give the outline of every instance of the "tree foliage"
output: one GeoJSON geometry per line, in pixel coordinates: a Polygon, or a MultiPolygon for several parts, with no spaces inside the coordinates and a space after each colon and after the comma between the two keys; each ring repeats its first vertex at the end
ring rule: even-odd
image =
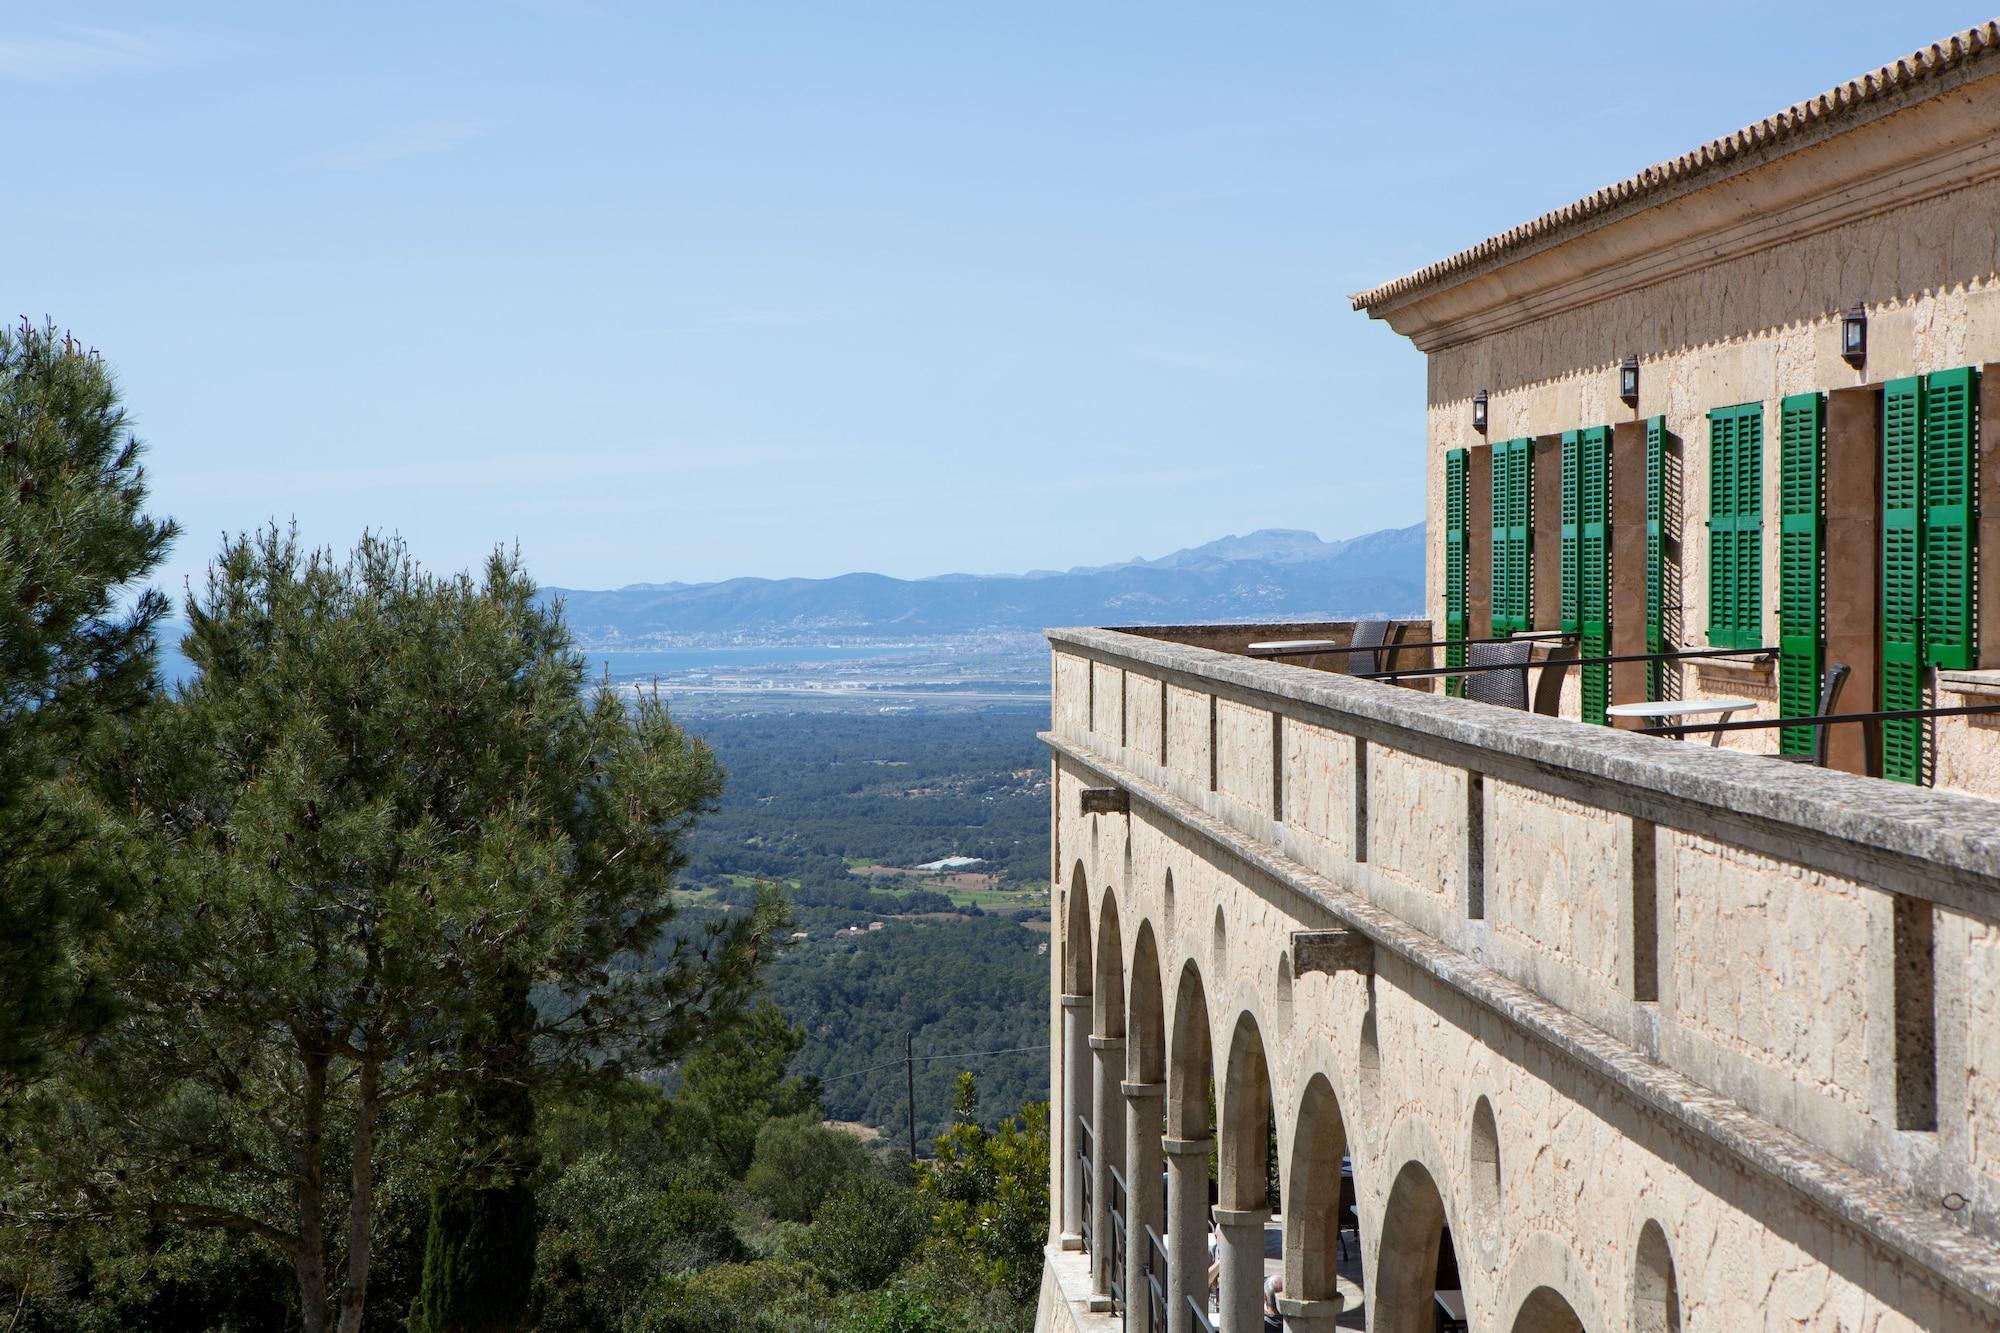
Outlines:
{"type": "Polygon", "coordinates": [[[145,483],[140,454],[111,375],[99,359],[53,329],[24,324],[0,333],[0,1106],[42,1070],[57,1041],[105,1018],[107,998],[87,967],[86,944],[109,920],[124,878],[111,831],[96,815],[86,789],[104,749],[154,691],[153,628],[167,606],[160,593],[135,586],[161,559],[176,529],[143,513],[145,483]]]}
{"type": "Polygon", "coordinates": [[[1049,1205],[1048,1180],[1049,1127],[1047,1103],[1031,1104],[1002,1123],[997,1133],[985,1129],[979,1120],[977,1082],[970,1072],[960,1074],[952,1128],[937,1140],[935,1160],[921,1165],[918,1185],[934,1206],[934,1227],[939,1238],[986,1275],[990,1283],[1022,1301],[1032,1301],[1040,1279],[1049,1205]]]}
{"type": "Polygon", "coordinates": [[[651,701],[584,695],[583,662],[515,559],[496,553],[481,578],[430,576],[396,542],[368,537],[345,560],[273,529],[226,544],[201,597],[189,599],[186,651],[200,675],[144,721],[132,749],[126,818],[147,837],[147,890],[127,909],[100,956],[122,1015],[71,1067],[62,1119],[44,1122],[54,1185],[39,1215],[48,1222],[144,1217],[154,1224],[220,1228],[263,1241],[292,1266],[305,1328],[359,1330],[367,1298],[378,1185],[429,1174],[452,1157],[426,1149],[453,1092],[497,1079],[603,1078],[668,1062],[741,1005],[753,979],[764,913],[741,913],[701,938],[670,937],[670,885],[688,827],[718,794],[717,766],[651,701]],[[508,976],[535,987],[529,1050],[496,1063],[496,1044],[476,1038],[508,976]]]}

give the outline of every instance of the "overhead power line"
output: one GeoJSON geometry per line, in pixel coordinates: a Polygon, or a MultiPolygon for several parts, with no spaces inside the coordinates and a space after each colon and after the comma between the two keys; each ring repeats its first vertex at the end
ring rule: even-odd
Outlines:
{"type": "Polygon", "coordinates": [[[1007,1054],[1050,1050],[1049,1044],[1044,1044],[984,1051],[944,1053],[921,1056],[911,1056],[837,1074],[821,1077],[820,1082],[824,1084],[893,1067],[899,1064],[921,1063],[939,1060],[967,1059],[1007,1054]]]}

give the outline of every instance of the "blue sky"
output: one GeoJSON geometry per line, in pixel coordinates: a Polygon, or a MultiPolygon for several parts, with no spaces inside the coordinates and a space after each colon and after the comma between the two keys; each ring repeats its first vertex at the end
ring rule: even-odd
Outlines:
{"type": "Polygon", "coordinates": [[[7,314],[49,315],[107,353],[147,442],[157,504],[187,528],[164,579],[199,574],[224,532],[294,516],[309,540],[346,545],[366,526],[401,531],[429,564],[459,568],[516,539],[543,582],[576,586],[870,570],[905,575],[1096,564],[1273,525],[1344,536],[1421,518],[1422,359],[1400,337],[1348,309],[1347,293],[1402,273],[1986,17],[1931,3],[1588,5],[507,3],[396,5],[60,4],[0,15],[0,88],[8,102],[7,314]]]}

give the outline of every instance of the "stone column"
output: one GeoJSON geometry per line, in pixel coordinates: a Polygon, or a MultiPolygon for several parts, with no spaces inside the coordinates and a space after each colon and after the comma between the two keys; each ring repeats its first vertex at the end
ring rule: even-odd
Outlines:
{"type": "Polygon", "coordinates": [[[1094,1065],[1092,1120],[1095,1135],[1091,1189],[1093,1215],[1090,1221],[1095,1243],[1091,1257],[1093,1306],[1101,1296],[1104,1308],[1109,1310],[1113,1252],[1112,1191],[1111,1176],[1114,1166],[1123,1174],[1124,1148],[1123,1103],[1119,1088],[1124,1058],[1124,1038],[1092,1034],[1088,1038],[1094,1065]]]}
{"type": "Polygon", "coordinates": [[[1335,1333],[1337,1320],[1343,1309],[1341,1299],[1297,1300],[1281,1295],[1276,1304],[1284,1317],[1287,1333],[1335,1333]]]}
{"type": "Polygon", "coordinates": [[[1090,1070],[1087,1043],[1091,997],[1087,994],[1062,994],[1064,1086],[1061,1099],[1059,1132],[1051,1138],[1060,1145],[1063,1156],[1062,1180],[1063,1184],[1061,1249],[1070,1250],[1081,1249],[1083,1231],[1080,1116],[1089,1116],[1091,1099],[1090,1070]]]}
{"type": "Polygon", "coordinates": [[[1126,1101],[1125,1169],[1128,1192],[1126,1205],[1127,1233],[1126,1269],[1123,1279],[1127,1309],[1125,1333],[1166,1333],[1153,1328],[1146,1272],[1148,1228],[1164,1237],[1167,1226],[1160,1183],[1163,1170],[1162,1137],[1162,1104],[1166,1084],[1125,1082],[1120,1086],[1126,1101]]]}
{"type": "Polygon", "coordinates": [[[1264,1235],[1269,1213],[1266,1209],[1216,1209],[1213,1216],[1220,1235],[1219,1310],[1218,1333],[1261,1333],[1262,1284],[1264,1277],[1264,1235]]]}
{"type": "Polygon", "coordinates": [[[1169,1287],[1168,1333],[1193,1333],[1187,1303],[1191,1297],[1202,1309],[1207,1309],[1208,1155],[1213,1141],[1207,1136],[1195,1139],[1163,1138],[1162,1145],[1168,1165],[1169,1287]]]}

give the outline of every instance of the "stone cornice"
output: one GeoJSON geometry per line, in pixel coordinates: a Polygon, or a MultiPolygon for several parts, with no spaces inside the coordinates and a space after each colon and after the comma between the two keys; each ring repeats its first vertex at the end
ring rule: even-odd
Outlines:
{"type": "Polygon", "coordinates": [[[1645,189],[1601,192],[1590,209],[1574,206],[1353,299],[1429,353],[1836,227],[2000,176],[2000,59],[1966,59],[1854,103],[1838,115],[1798,118],[1785,133],[1750,134],[1734,153],[1702,157],[1699,169],[1665,172],[1645,189]]]}

